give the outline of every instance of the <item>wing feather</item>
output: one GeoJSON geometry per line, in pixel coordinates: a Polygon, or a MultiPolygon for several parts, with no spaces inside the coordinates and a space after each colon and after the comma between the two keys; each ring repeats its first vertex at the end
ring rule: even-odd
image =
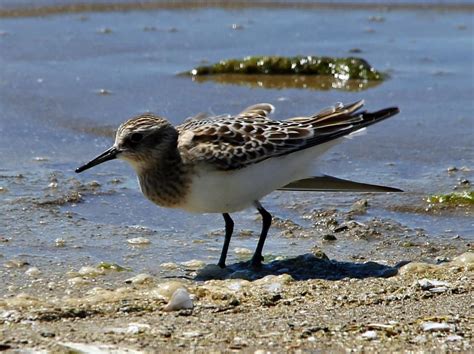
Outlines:
{"type": "Polygon", "coordinates": [[[269,158],[280,156],[321,144],[343,136],[398,113],[398,108],[390,108],[373,113],[357,112],[363,106],[363,100],[345,106],[340,104],[309,117],[297,117],[282,121],[271,120],[268,116],[274,109],[270,104],[259,104],[249,107],[236,116],[222,116],[188,121],[177,127],[179,134],[178,146],[184,159],[190,163],[202,162],[221,170],[230,170],[242,168],[269,158]]]}

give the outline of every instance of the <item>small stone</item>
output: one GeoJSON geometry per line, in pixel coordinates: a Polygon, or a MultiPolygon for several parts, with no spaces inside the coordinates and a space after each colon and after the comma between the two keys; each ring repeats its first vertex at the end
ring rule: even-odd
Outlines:
{"type": "Polygon", "coordinates": [[[55,241],[55,246],[58,247],[64,247],[66,245],[66,241],[64,239],[60,238],[56,238],[55,241]]]}
{"type": "Polygon", "coordinates": [[[449,283],[442,281],[435,280],[423,278],[423,279],[417,281],[418,285],[420,286],[422,290],[427,290],[433,292],[443,292],[448,290],[452,287],[449,283]]]}
{"type": "Polygon", "coordinates": [[[134,323],[130,323],[128,326],[128,328],[126,330],[127,333],[132,334],[136,334],[143,333],[147,331],[151,328],[151,326],[147,324],[134,323]]]}
{"type": "Polygon", "coordinates": [[[103,34],[109,34],[113,32],[111,28],[103,27],[105,28],[101,28],[96,32],[103,34]]]}
{"type": "Polygon", "coordinates": [[[48,188],[53,189],[57,189],[58,187],[58,183],[56,182],[51,182],[50,184],[49,182],[48,188]]]}
{"type": "Polygon", "coordinates": [[[174,311],[184,309],[192,309],[193,307],[193,302],[188,291],[184,288],[178,288],[173,294],[169,302],[164,308],[165,311],[174,311]]]}
{"type": "Polygon", "coordinates": [[[127,242],[132,245],[146,245],[151,243],[149,239],[142,237],[138,237],[136,238],[128,239],[127,242]]]}
{"type": "Polygon", "coordinates": [[[104,96],[111,95],[111,91],[106,89],[102,89],[104,88],[100,89],[96,92],[100,95],[104,96]]]}
{"type": "Polygon", "coordinates": [[[445,332],[454,331],[456,327],[452,324],[445,323],[431,322],[423,322],[421,326],[422,330],[426,332],[445,332]]]}
{"type": "Polygon", "coordinates": [[[458,168],[454,166],[451,166],[447,168],[447,172],[450,173],[452,173],[458,171],[458,168]]]}
{"type": "Polygon", "coordinates": [[[326,234],[322,236],[322,239],[325,241],[333,241],[337,240],[336,236],[335,236],[331,234],[326,234]]]}
{"type": "Polygon", "coordinates": [[[186,331],[188,332],[183,332],[181,335],[186,338],[195,338],[199,337],[203,335],[201,332],[197,331],[186,331]]]}
{"type": "Polygon", "coordinates": [[[368,340],[372,340],[377,339],[378,335],[376,331],[370,330],[367,331],[361,334],[361,338],[368,340]]]}
{"type": "Polygon", "coordinates": [[[36,267],[31,267],[25,271],[25,274],[31,277],[38,277],[41,273],[41,271],[36,267]]]}
{"type": "Polygon", "coordinates": [[[42,332],[39,334],[43,337],[48,338],[53,338],[55,337],[55,333],[51,332],[42,332]]]}
{"type": "Polygon", "coordinates": [[[458,335],[448,335],[445,339],[446,342],[450,342],[459,341],[463,340],[463,337],[458,335]]]}
{"type": "Polygon", "coordinates": [[[38,156],[33,159],[33,160],[38,162],[42,162],[49,161],[49,158],[45,157],[38,156]]]}

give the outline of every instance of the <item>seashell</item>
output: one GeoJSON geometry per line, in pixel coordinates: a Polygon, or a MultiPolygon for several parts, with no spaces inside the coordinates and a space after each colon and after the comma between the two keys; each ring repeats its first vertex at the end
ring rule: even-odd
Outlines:
{"type": "Polygon", "coordinates": [[[174,311],[184,309],[192,309],[193,307],[193,302],[187,290],[183,288],[178,288],[173,294],[169,302],[164,308],[165,311],[174,311]]]}

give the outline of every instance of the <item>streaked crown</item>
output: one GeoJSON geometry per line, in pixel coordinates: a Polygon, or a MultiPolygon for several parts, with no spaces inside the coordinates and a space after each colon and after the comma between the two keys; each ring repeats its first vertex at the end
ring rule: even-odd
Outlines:
{"type": "Polygon", "coordinates": [[[162,154],[171,148],[175,148],[178,134],[173,126],[165,119],[153,114],[142,114],[127,121],[120,125],[116,134],[115,145],[121,153],[119,157],[129,161],[135,168],[137,164],[143,164],[144,162],[159,159],[162,154]]]}

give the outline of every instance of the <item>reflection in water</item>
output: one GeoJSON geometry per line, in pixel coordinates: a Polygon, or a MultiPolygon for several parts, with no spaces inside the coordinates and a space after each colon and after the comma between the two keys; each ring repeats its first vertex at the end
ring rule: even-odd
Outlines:
{"type": "Polygon", "coordinates": [[[345,80],[331,76],[299,75],[254,75],[232,74],[223,74],[219,75],[193,76],[192,80],[201,83],[212,81],[221,84],[239,85],[254,88],[279,89],[300,89],[323,90],[329,90],[334,89],[348,91],[359,91],[378,86],[383,81],[365,80],[345,80]]]}

